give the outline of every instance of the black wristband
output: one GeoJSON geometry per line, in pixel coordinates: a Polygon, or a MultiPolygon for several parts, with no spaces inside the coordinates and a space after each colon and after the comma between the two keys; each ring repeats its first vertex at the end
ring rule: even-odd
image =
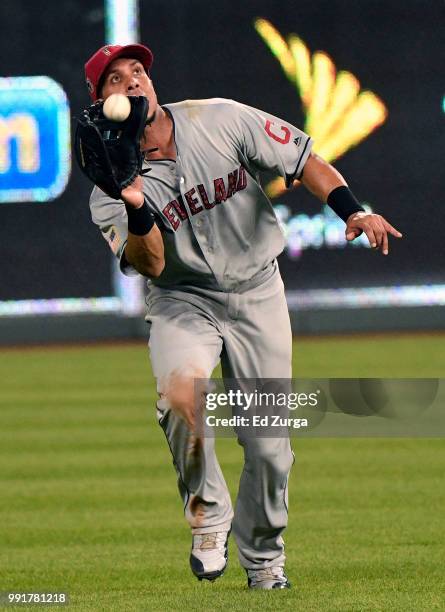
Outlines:
{"type": "Polygon", "coordinates": [[[128,205],[125,205],[128,217],[128,231],[135,235],[142,236],[148,233],[152,228],[154,224],[154,220],[152,215],[146,202],[139,208],[136,209],[128,205]]]}
{"type": "Polygon", "coordinates": [[[354,213],[357,212],[364,211],[355,197],[347,186],[339,186],[330,192],[327,198],[327,203],[338,216],[346,223],[348,218],[354,213]]]}

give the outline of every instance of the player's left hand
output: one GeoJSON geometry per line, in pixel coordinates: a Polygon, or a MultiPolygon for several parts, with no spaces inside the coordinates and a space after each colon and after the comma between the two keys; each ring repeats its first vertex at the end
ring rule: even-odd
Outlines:
{"type": "MultiPolygon", "coordinates": [[[[74,149],[81,171],[94,183],[113,199],[120,200],[122,196],[122,191],[126,188],[133,185],[134,180],[142,173],[143,155],[140,149],[140,142],[144,131],[148,108],[148,102],[146,96],[129,96],[131,111],[127,118],[122,121],[115,121],[107,118],[103,111],[104,103],[99,100],[84,110],[81,117],[77,121],[74,149]]],[[[126,192],[130,195],[128,203],[136,208],[141,205],[138,200],[134,203],[131,190],[126,192]]]]}
{"type": "Polygon", "coordinates": [[[363,212],[358,212],[352,214],[347,221],[345,233],[347,241],[352,241],[364,232],[366,235],[372,248],[380,249],[385,256],[389,253],[388,239],[388,233],[397,238],[401,238],[402,234],[391,225],[385,218],[378,214],[363,212]]]}

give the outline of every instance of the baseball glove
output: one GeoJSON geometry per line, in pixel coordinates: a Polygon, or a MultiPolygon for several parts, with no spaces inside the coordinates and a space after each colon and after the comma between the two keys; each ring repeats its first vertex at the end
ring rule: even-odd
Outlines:
{"type": "Polygon", "coordinates": [[[120,199],[122,190],[133,182],[142,169],[143,156],[140,150],[140,141],[145,127],[148,109],[148,102],[145,96],[130,96],[131,110],[127,120],[120,122],[112,121],[106,118],[103,112],[103,101],[99,101],[84,110],[80,119],[78,117],[75,138],[75,152],[77,161],[81,169],[89,179],[111,197],[115,199],[120,199]]]}

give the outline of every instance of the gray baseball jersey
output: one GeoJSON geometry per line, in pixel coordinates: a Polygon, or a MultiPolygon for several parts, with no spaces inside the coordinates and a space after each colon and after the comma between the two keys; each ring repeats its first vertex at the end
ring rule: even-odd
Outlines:
{"type": "MultiPolygon", "coordinates": [[[[147,202],[163,234],[165,250],[165,268],[160,277],[152,281],[157,286],[195,285],[225,291],[233,291],[264,269],[284,248],[284,239],[271,204],[260,185],[259,172],[263,170],[274,171],[284,177],[287,185],[300,176],[311,149],[311,139],[296,127],[267,113],[234,101],[225,99],[183,101],[163,106],[173,119],[177,154],[177,160],[153,160],[143,165],[151,170],[145,175],[143,188],[147,202]]],[[[120,258],[122,271],[130,275],[135,272],[122,257],[127,237],[127,219],[124,203],[111,199],[97,187],[92,192],[90,204],[93,221],[98,225],[113,251],[120,258]]]]}
{"type": "MultiPolygon", "coordinates": [[[[180,385],[180,376],[208,378],[221,358],[223,378],[287,378],[291,376],[291,330],[283,286],[275,258],[284,248],[284,240],[271,204],[260,185],[259,172],[265,169],[282,175],[288,184],[300,176],[311,149],[311,139],[292,125],[267,113],[230,100],[213,99],[170,104],[163,107],[173,118],[177,159],[151,161],[144,165],[151,170],[144,176],[143,187],[146,200],[163,234],[166,266],[160,277],[151,281],[147,318],[151,325],[149,345],[152,365],[160,398],[157,404],[157,415],[172,452],[187,521],[195,534],[233,529],[241,563],[247,569],[259,569],[284,564],[285,557],[282,533],[287,523],[287,482],[293,458],[288,438],[259,438],[238,434],[245,460],[236,507],[232,508],[230,496],[214,451],[213,439],[206,437],[198,458],[190,456],[190,432],[181,417],[171,408],[169,390],[180,385]]],[[[122,270],[128,274],[134,273],[123,256],[127,235],[127,217],[124,204],[110,198],[95,187],[90,202],[93,219],[120,260],[122,270]]]]}

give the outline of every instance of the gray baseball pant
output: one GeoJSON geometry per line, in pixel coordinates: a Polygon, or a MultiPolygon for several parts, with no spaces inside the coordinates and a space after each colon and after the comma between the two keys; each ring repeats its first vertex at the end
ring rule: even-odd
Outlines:
{"type": "Polygon", "coordinates": [[[273,262],[257,287],[254,281],[244,284],[241,291],[228,293],[195,287],[165,289],[152,286],[147,300],[148,308],[147,321],[151,323],[149,345],[152,366],[161,399],[157,402],[157,416],[169,444],[178,478],[178,486],[184,505],[186,518],[195,534],[227,530],[232,526],[241,564],[245,569],[257,569],[284,564],[285,559],[282,535],[288,520],[288,477],[294,459],[288,437],[274,438],[260,438],[245,436],[238,430],[238,441],[244,449],[244,464],[234,513],[227,486],[215,453],[213,437],[205,437],[201,448],[192,453],[193,437],[185,422],[162,397],[167,381],[173,380],[176,375],[209,378],[221,358],[223,378],[290,378],[292,337],[283,283],[276,262],[273,262]]]}

